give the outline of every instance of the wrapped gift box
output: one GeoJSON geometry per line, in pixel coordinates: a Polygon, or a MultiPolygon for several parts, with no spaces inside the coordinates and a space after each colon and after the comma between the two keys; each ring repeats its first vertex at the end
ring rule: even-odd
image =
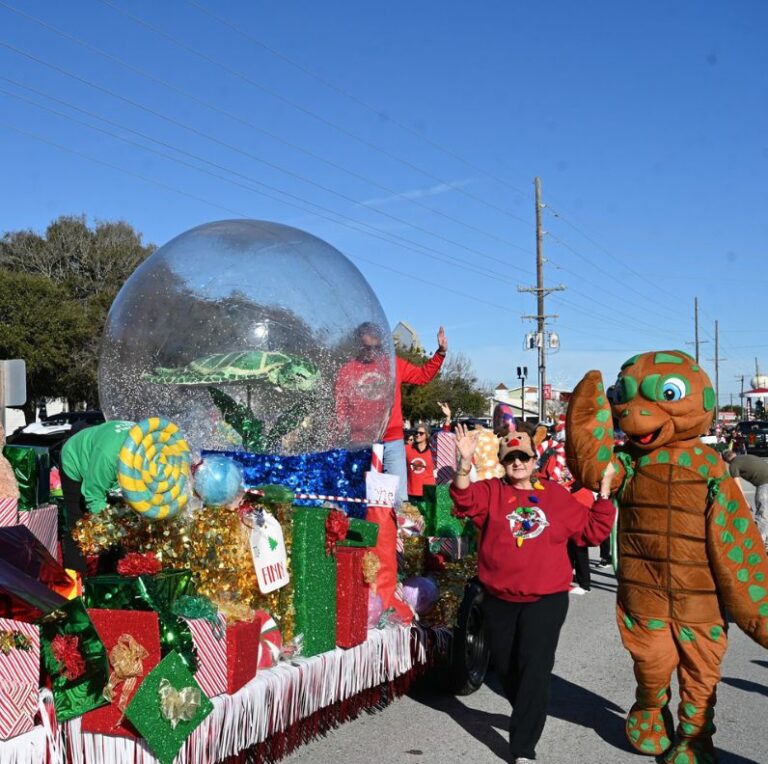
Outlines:
{"type": "Polygon", "coordinates": [[[350,518],[349,529],[344,539],[338,542],[337,546],[348,547],[364,547],[366,548],[375,547],[377,542],[379,527],[376,523],[354,518],[350,518]]]}
{"type": "Polygon", "coordinates": [[[3,454],[12,466],[19,488],[19,511],[27,511],[47,502],[50,495],[50,458],[48,448],[42,447],[6,445],[3,449],[3,454]]]}
{"type": "MultiPolygon", "coordinates": [[[[45,546],[41,542],[32,531],[23,525],[18,525],[9,527],[0,527],[0,559],[14,566],[24,573],[34,578],[52,590],[64,596],[68,596],[71,591],[73,582],[64,569],[45,546]]],[[[54,516],[48,513],[47,517],[50,522],[54,516]]]]}
{"type": "MultiPolygon", "coordinates": [[[[208,697],[212,697],[226,693],[228,688],[227,631],[225,617],[218,613],[216,624],[204,618],[183,618],[191,633],[197,655],[197,669],[195,673],[195,677],[201,688],[208,697]]],[[[257,672],[254,664],[253,675],[257,672]]],[[[255,648],[258,652],[258,640],[255,648]]]]}
{"type": "Polygon", "coordinates": [[[197,668],[192,635],[186,623],[171,611],[177,598],[190,592],[191,585],[191,572],[185,569],[177,570],[164,570],[154,575],[122,576],[113,573],[85,578],[83,598],[87,607],[95,609],[152,610],[157,611],[159,619],[161,649],[165,654],[176,649],[192,672],[197,668]]]}
{"type": "Polygon", "coordinates": [[[34,621],[46,613],[56,609],[66,602],[65,598],[55,593],[37,579],[21,571],[13,565],[0,558],[0,617],[15,619],[30,622],[34,621]]]}
{"type": "Polygon", "coordinates": [[[13,526],[18,524],[18,498],[4,498],[0,500],[0,526],[13,526]]]}
{"type": "Polygon", "coordinates": [[[138,689],[145,676],[161,661],[158,616],[153,612],[115,610],[94,610],[87,612],[106,650],[109,663],[110,680],[114,686],[112,701],[107,705],[88,712],[83,716],[81,729],[85,732],[131,737],[136,737],[136,731],[123,717],[128,704],[138,689]],[[127,679],[120,681],[121,676],[127,675],[127,679]]]}
{"type": "Polygon", "coordinates": [[[259,650],[262,621],[257,618],[250,622],[236,622],[227,626],[226,633],[226,670],[227,692],[232,695],[255,677],[258,670],[259,650]]]}
{"type": "MultiPolygon", "coordinates": [[[[459,537],[428,537],[429,551],[433,554],[441,554],[447,559],[453,561],[461,560],[474,553],[476,549],[476,544],[474,535],[467,535],[459,537]]],[[[469,525],[470,529],[474,526],[469,525]]]]}
{"type": "Polygon", "coordinates": [[[146,677],[127,708],[126,716],[146,741],[155,757],[163,764],[171,764],[187,738],[213,710],[213,705],[200,688],[194,677],[180,656],[172,650],[146,677]]]}
{"type": "Polygon", "coordinates": [[[40,667],[40,636],[38,627],[33,624],[1,618],[0,623],[0,739],[5,740],[32,730],[37,706],[40,667]]]}
{"type": "Polygon", "coordinates": [[[60,608],[40,618],[42,664],[51,681],[57,720],[61,723],[82,715],[107,703],[103,696],[104,688],[108,683],[109,671],[106,650],[80,598],[65,602],[60,608]],[[65,639],[80,666],[76,675],[68,672],[72,665],[58,659],[57,641],[65,639]]]}
{"type": "Polygon", "coordinates": [[[46,504],[28,511],[19,513],[19,523],[27,527],[44,546],[54,558],[58,558],[58,517],[59,511],[57,506],[53,504],[46,504]]]}
{"type": "Polygon", "coordinates": [[[433,439],[434,447],[434,457],[436,472],[436,482],[439,484],[450,484],[454,477],[457,460],[456,453],[456,438],[454,433],[443,430],[434,433],[433,439]]]}
{"type": "Polygon", "coordinates": [[[454,517],[452,513],[453,503],[449,493],[449,485],[443,484],[442,485],[424,486],[424,501],[425,535],[443,537],[459,537],[465,532],[466,520],[454,517]]]}
{"type": "Polygon", "coordinates": [[[349,648],[364,642],[367,636],[368,603],[370,586],[364,581],[362,561],[367,549],[348,547],[336,548],[337,598],[336,635],[336,645],[343,648],[349,648]]]}
{"type": "Polygon", "coordinates": [[[323,509],[296,507],[294,511],[291,568],[294,585],[295,633],[302,636],[301,654],[308,657],[336,648],[336,562],[333,554],[326,554],[326,522],[329,512],[323,509]]]}

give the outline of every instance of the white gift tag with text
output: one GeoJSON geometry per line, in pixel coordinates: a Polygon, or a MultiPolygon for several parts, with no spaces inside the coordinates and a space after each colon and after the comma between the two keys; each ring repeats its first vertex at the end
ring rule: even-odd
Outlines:
{"type": "Polygon", "coordinates": [[[287,560],[287,556],[282,529],[278,521],[269,513],[264,511],[264,525],[254,525],[251,530],[250,537],[251,550],[260,592],[264,594],[274,591],[286,585],[290,582],[287,560]]]}
{"type": "Polygon", "coordinates": [[[366,473],[366,500],[369,506],[394,507],[399,483],[399,477],[395,475],[371,471],[366,473]]]}

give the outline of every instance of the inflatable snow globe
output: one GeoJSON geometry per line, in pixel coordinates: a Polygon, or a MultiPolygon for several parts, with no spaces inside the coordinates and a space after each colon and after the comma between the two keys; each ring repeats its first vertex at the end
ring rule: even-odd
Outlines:
{"type": "Polygon", "coordinates": [[[394,380],[394,350],[385,314],[374,292],[357,268],[335,248],[306,232],[280,224],[251,220],[229,220],[206,224],[185,232],[154,252],[125,282],[108,315],[99,364],[99,387],[102,408],[107,418],[139,421],[149,416],[164,416],[180,426],[194,453],[204,449],[249,451],[255,453],[300,454],[328,449],[366,447],[381,437],[392,404],[394,380]]]}

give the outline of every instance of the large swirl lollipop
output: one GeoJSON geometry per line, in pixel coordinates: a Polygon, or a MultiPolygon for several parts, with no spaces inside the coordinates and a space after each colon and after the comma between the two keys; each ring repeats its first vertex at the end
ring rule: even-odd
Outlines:
{"type": "Polygon", "coordinates": [[[189,447],[175,424],[161,417],[150,417],[135,425],[129,432],[118,458],[118,480],[125,500],[134,509],[148,519],[163,519],[173,517],[187,502],[191,459],[189,447]]]}

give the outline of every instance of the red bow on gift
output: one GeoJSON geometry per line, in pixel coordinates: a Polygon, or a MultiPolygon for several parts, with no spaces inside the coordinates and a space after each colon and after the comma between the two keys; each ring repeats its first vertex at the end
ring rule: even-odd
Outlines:
{"type": "Polygon", "coordinates": [[[345,513],[339,510],[330,510],[326,522],[326,539],[325,550],[327,555],[333,554],[336,542],[345,539],[350,525],[349,519],[345,513]]]}
{"type": "Polygon", "coordinates": [[[117,563],[117,571],[120,575],[133,577],[145,574],[152,575],[159,573],[162,568],[162,564],[155,556],[154,552],[148,552],[146,553],[129,553],[117,563]]]}
{"type": "Polygon", "coordinates": [[[51,653],[58,663],[62,665],[59,671],[67,680],[71,681],[80,677],[85,671],[86,667],[86,663],[80,651],[79,640],[77,636],[59,634],[51,641],[51,653]]]}

